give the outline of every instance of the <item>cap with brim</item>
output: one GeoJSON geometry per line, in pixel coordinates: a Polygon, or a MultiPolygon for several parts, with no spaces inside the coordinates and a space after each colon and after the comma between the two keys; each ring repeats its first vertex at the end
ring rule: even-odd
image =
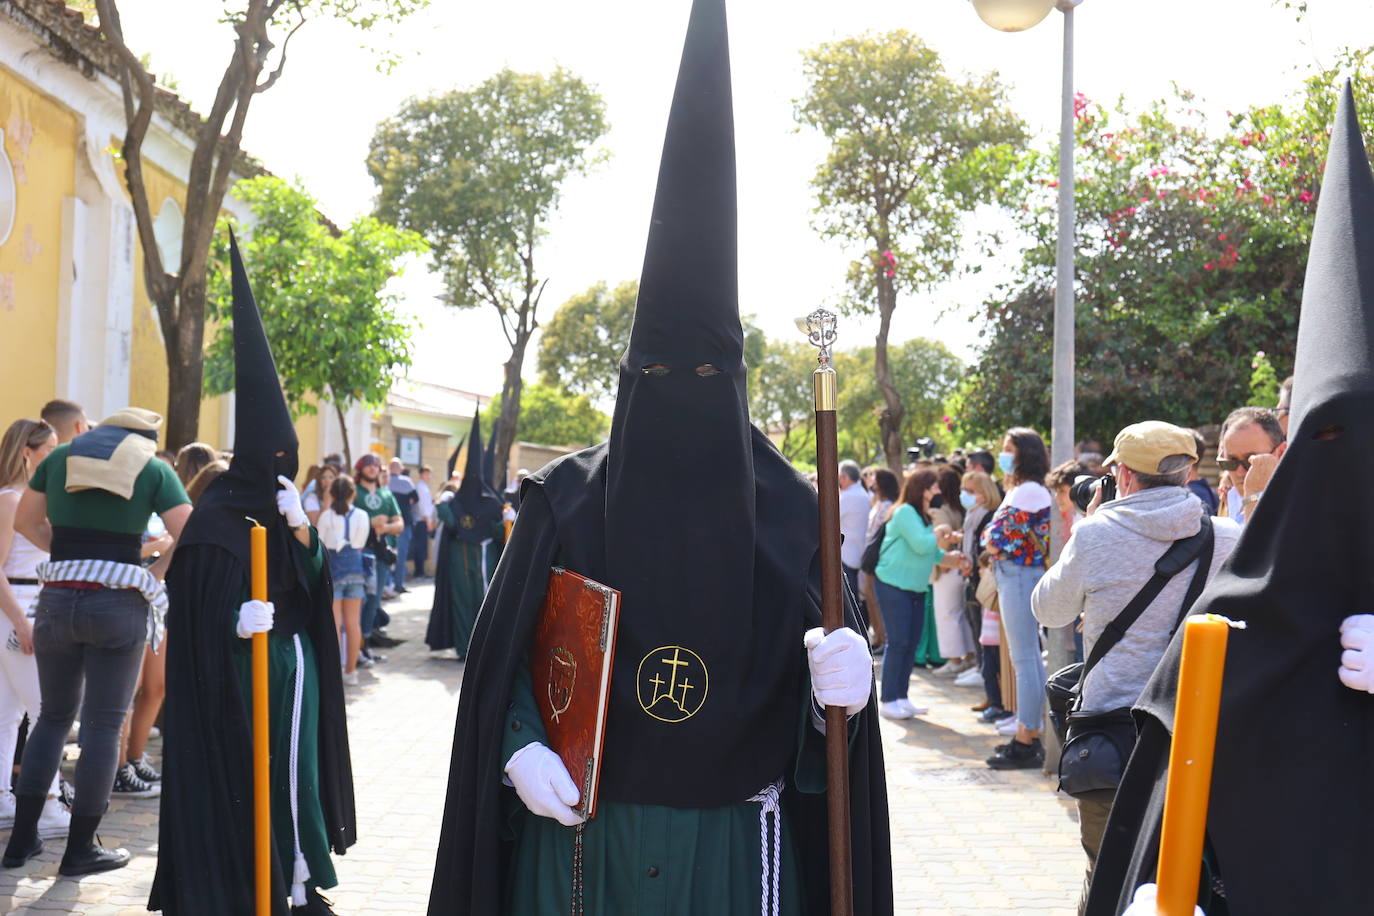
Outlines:
{"type": "Polygon", "coordinates": [[[1161,474],[1160,463],[1170,456],[1186,455],[1197,461],[1196,442],[1191,432],[1175,425],[1160,421],[1145,421],[1124,428],[1116,437],[1112,453],[1103,462],[1104,466],[1122,464],[1136,472],[1144,474],[1161,474]]]}
{"type": "Polygon", "coordinates": [[[112,414],[101,421],[98,425],[147,432],[156,432],[162,427],[163,419],[159,414],[152,411],[135,407],[126,407],[112,414]]]}

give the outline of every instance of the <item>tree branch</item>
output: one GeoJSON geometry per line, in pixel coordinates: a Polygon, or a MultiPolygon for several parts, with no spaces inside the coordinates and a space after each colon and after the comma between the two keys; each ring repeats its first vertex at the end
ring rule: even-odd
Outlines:
{"type": "Polygon", "coordinates": [[[290,30],[283,41],[281,47],[281,55],[277,66],[268,77],[255,88],[255,93],[262,93],[272,88],[281,76],[287,60],[287,53],[291,39],[307,21],[301,2],[293,2],[293,7],[301,18],[290,30]]]}

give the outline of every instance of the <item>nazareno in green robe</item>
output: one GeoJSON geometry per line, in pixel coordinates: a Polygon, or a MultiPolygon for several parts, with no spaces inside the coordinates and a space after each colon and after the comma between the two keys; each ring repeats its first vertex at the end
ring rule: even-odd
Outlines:
{"type": "MultiPolygon", "coordinates": [[[[707,810],[603,801],[583,832],[583,911],[590,916],[623,914],[693,916],[754,913],[762,908],[764,853],[770,853],[778,830],[778,912],[786,915],[806,912],[792,823],[785,815],[761,821],[762,802],[749,801],[707,810]]],[[[575,829],[529,812],[518,800],[510,801],[506,828],[515,848],[503,911],[511,914],[571,912],[575,829]]],[[[825,738],[813,725],[810,699],[801,696],[798,703],[798,752],[787,782],[802,793],[814,794],[826,791],[825,738]]],[[[517,670],[502,751],[505,761],[530,742],[548,743],[532,692],[528,665],[517,670]]],[[[851,747],[864,725],[858,718],[851,725],[851,747]]]]}
{"type": "Polygon", "coordinates": [[[435,596],[425,640],[432,652],[453,648],[460,659],[465,658],[476,618],[502,552],[504,541],[504,522],[495,522],[482,543],[462,539],[452,535],[458,522],[453,509],[454,501],[447,501],[436,505],[436,514],[445,527],[440,536],[440,548],[436,566],[435,596]]]}

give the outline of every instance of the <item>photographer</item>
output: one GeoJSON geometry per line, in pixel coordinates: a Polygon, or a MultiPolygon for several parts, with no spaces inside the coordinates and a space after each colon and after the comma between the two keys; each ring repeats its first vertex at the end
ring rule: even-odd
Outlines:
{"type": "MultiPolygon", "coordinates": [[[[1084,650],[1089,656],[1106,629],[1156,575],[1156,564],[1175,543],[1200,533],[1204,507],[1185,485],[1197,455],[1192,433],[1167,423],[1150,421],[1126,427],[1116,438],[1114,450],[1104,463],[1110,469],[1111,479],[1103,479],[1084,519],[1080,519],[1058,562],[1049,569],[1032,594],[1032,610],[1040,623],[1050,628],[1068,626],[1083,616],[1084,650]],[[1114,482],[1117,498],[1108,491],[1114,482]]],[[[1200,560],[1194,560],[1172,577],[1089,673],[1081,688],[1081,713],[1107,713],[1134,705],[1167,647],[1200,560]]],[[[1112,788],[1078,796],[1081,835],[1090,877],[1115,792],[1112,788]]],[[[1230,519],[1214,520],[1214,540],[1208,580],[1225,561],[1241,531],[1230,519]]]]}

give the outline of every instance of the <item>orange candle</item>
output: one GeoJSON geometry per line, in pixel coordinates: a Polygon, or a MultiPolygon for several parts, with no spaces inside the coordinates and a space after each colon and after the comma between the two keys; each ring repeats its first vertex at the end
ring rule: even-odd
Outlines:
{"type": "Polygon", "coordinates": [[[1216,615],[1194,615],[1186,619],[1158,866],[1157,912],[1162,916],[1194,916],[1201,871],[1224,666],[1231,621],[1216,615]]]}
{"type": "MultiPolygon", "coordinates": [[[[253,748],[254,756],[255,868],[256,908],[257,916],[268,916],[272,913],[271,896],[271,849],[270,782],[267,633],[255,633],[252,639],[253,748]]],[[[251,564],[251,598],[265,602],[268,598],[266,528],[256,524],[250,530],[251,564]]]]}

